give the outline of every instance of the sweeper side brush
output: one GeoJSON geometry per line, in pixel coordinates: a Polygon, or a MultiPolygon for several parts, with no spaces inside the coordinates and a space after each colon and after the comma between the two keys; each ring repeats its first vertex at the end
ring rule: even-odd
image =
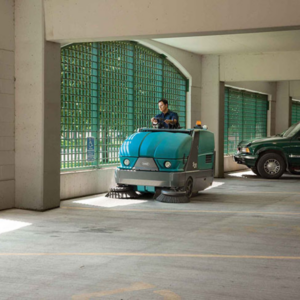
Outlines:
{"type": "Polygon", "coordinates": [[[156,201],[168,203],[186,203],[190,202],[190,200],[188,196],[186,191],[165,190],[164,190],[163,189],[161,193],[156,199],[156,201]]]}
{"type": "Polygon", "coordinates": [[[131,187],[127,186],[116,186],[118,187],[111,188],[110,192],[108,194],[107,193],[105,197],[119,199],[135,199],[139,197],[139,196],[131,187]]]}

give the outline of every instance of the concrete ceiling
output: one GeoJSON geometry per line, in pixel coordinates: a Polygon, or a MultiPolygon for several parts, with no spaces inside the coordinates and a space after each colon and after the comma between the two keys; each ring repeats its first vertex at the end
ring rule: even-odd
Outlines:
{"type": "Polygon", "coordinates": [[[230,54],[249,53],[283,51],[300,51],[300,30],[293,30],[291,31],[281,31],[257,33],[237,34],[233,34],[213,36],[184,37],[176,38],[170,38],[154,39],[154,40],[174,47],[192,52],[198,54],[230,54]]]}

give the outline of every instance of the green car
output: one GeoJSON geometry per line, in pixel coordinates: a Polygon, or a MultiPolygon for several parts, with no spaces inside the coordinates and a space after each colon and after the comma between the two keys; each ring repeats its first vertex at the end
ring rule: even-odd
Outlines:
{"type": "Polygon", "coordinates": [[[275,179],[279,178],[287,171],[292,174],[300,175],[300,121],[290,127],[284,132],[275,136],[249,141],[243,141],[238,144],[238,152],[234,154],[234,160],[239,164],[243,164],[250,168],[256,175],[269,179],[275,179]]]}

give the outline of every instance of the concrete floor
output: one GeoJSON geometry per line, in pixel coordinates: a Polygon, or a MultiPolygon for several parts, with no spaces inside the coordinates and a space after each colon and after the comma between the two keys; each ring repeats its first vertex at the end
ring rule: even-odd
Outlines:
{"type": "Polygon", "coordinates": [[[283,300],[300,299],[300,177],[286,175],[280,180],[261,180],[249,172],[243,177],[236,177],[239,173],[215,181],[215,187],[202,192],[189,204],[167,204],[155,202],[148,198],[144,198],[139,201],[109,200],[101,195],[65,201],[61,202],[61,208],[42,213],[13,209],[0,212],[0,299],[143,299],[203,299],[207,300],[258,299],[283,300]]]}

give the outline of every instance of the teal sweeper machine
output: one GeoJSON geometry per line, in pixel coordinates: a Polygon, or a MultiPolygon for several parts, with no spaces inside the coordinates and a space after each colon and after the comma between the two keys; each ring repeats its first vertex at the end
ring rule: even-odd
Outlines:
{"type": "Polygon", "coordinates": [[[119,154],[121,165],[115,170],[115,179],[117,186],[111,189],[106,197],[123,199],[134,198],[138,198],[140,194],[147,193],[153,193],[156,200],[161,202],[174,203],[184,203],[189,202],[192,196],[212,185],[214,174],[215,153],[214,150],[214,136],[212,132],[203,129],[201,125],[191,129],[152,129],[146,128],[140,129],[126,139],[119,150],[119,154]]]}

